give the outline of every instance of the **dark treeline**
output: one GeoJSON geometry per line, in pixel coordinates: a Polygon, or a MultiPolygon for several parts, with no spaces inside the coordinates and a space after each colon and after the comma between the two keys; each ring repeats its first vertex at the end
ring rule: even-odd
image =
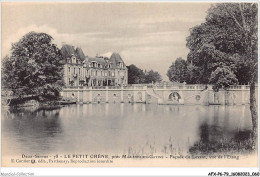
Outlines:
{"type": "Polygon", "coordinates": [[[208,9],[205,22],[190,29],[190,34],[186,40],[187,41],[186,46],[190,51],[187,56],[187,60],[177,59],[170,67],[167,74],[171,81],[186,82],[190,84],[213,84],[214,91],[218,91],[220,88],[227,89],[230,85],[241,84],[250,84],[250,106],[253,128],[252,135],[253,145],[255,148],[255,144],[257,135],[257,126],[258,118],[257,114],[256,95],[255,87],[257,82],[258,64],[258,3],[217,3],[219,4],[213,5],[208,9]]]}
{"type": "Polygon", "coordinates": [[[128,70],[128,84],[142,84],[146,83],[147,84],[151,83],[160,82],[162,80],[161,75],[157,72],[152,70],[146,71],[144,71],[141,69],[132,64],[132,65],[127,66],[128,70]]]}
{"type": "Polygon", "coordinates": [[[184,82],[188,84],[214,84],[221,83],[218,88],[228,88],[228,86],[238,84],[244,85],[249,83],[250,74],[249,73],[249,68],[238,58],[231,61],[232,64],[230,64],[230,60],[225,60],[221,62],[213,62],[209,60],[205,63],[195,62],[193,61],[195,60],[188,57],[188,60],[185,60],[179,56],[172,64],[167,71],[167,75],[170,81],[183,83],[184,82]],[[208,68],[214,66],[215,69],[208,68]],[[215,67],[218,65],[220,67],[215,67]]]}

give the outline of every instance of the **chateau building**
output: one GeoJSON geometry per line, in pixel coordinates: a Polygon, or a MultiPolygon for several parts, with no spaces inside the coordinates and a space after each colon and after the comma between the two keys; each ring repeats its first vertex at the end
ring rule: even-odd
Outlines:
{"type": "Polygon", "coordinates": [[[66,44],[64,44],[61,49],[61,53],[63,58],[65,62],[64,67],[64,81],[66,87],[91,86],[120,86],[128,84],[128,71],[126,66],[120,55],[118,53],[114,53],[109,57],[97,56],[92,58],[84,55],[82,49],[77,47],[75,50],[73,46],[66,44]]]}

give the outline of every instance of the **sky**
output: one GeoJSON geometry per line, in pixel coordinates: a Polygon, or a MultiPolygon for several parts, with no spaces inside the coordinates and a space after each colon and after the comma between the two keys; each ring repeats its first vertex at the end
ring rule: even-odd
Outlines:
{"type": "Polygon", "coordinates": [[[141,69],[148,70],[152,69],[159,72],[164,80],[168,80],[166,74],[169,67],[178,57],[186,58],[189,51],[186,47],[186,39],[189,35],[189,29],[204,22],[207,11],[211,4],[207,3],[195,3],[149,2],[135,3],[131,2],[117,3],[108,2],[62,3],[39,3],[4,3],[2,5],[2,58],[10,53],[11,44],[17,42],[22,36],[31,31],[48,33],[54,38],[53,43],[61,47],[63,43],[70,44],[76,47],[81,47],[86,56],[94,57],[97,54],[101,55],[106,53],[115,52],[119,53],[126,65],[134,64],[141,69]]]}

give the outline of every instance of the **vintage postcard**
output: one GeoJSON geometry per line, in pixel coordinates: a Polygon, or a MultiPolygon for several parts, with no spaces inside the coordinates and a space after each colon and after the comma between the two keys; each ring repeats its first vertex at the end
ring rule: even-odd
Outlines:
{"type": "MultiPolygon", "coordinates": [[[[1,159],[3,167],[257,167],[258,161],[258,9],[258,3],[198,2],[50,2],[2,2],[1,81],[1,159]]],[[[260,175],[255,172],[252,176],[260,175]]]]}

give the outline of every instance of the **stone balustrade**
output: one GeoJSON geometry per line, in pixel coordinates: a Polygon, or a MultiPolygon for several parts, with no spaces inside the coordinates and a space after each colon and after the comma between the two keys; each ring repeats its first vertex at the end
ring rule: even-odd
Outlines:
{"type": "MultiPolygon", "coordinates": [[[[164,89],[168,89],[173,90],[171,89],[178,90],[203,90],[207,88],[209,90],[213,90],[213,86],[211,85],[198,85],[200,84],[194,85],[182,85],[178,86],[170,85],[153,85],[137,84],[133,84],[135,85],[121,86],[92,86],[94,87],[88,86],[70,87],[66,87],[62,90],[84,90],[93,89],[101,90],[112,89],[129,90],[133,90],[137,89],[138,90],[143,89],[152,88],[155,90],[164,89]]],[[[235,86],[231,86],[226,90],[249,90],[251,86],[247,85],[237,85],[235,86]]],[[[256,85],[256,89],[258,88],[256,85]]],[[[219,89],[222,90],[224,89],[219,89]]]]}
{"type": "MultiPolygon", "coordinates": [[[[138,85],[118,86],[112,86],[78,87],[74,87],[64,88],[62,92],[61,91],[61,96],[67,99],[76,99],[78,103],[84,103],[119,102],[151,103],[164,104],[201,104],[205,105],[214,104],[226,105],[233,104],[248,104],[250,95],[249,86],[245,85],[240,85],[232,86],[226,90],[221,89],[217,92],[214,91],[212,85],[174,85],[160,84],[154,85],[136,84],[138,85]]],[[[256,85],[256,90],[258,89],[256,85]]]]}

